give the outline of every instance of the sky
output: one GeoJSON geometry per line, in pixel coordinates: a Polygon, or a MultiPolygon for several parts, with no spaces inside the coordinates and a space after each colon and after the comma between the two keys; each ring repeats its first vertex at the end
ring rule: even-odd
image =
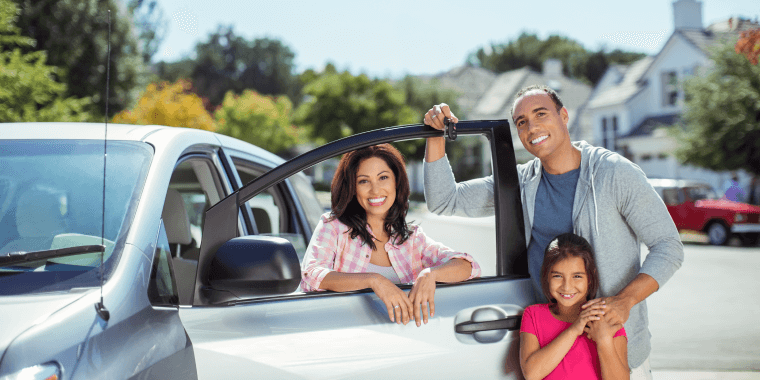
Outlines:
{"type": "MultiPolygon", "coordinates": [[[[294,52],[297,73],[309,69],[321,70],[327,63],[332,63],[340,70],[348,70],[355,74],[363,73],[373,77],[400,78],[406,75],[436,75],[465,63],[468,56],[479,48],[514,40],[523,32],[535,33],[543,39],[555,33],[578,41],[587,49],[593,50],[617,48],[654,55],[660,50],[673,31],[673,8],[671,0],[602,1],[572,0],[487,1],[483,0],[446,1],[387,0],[383,1],[303,0],[248,0],[157,0],[167,22],[166,34],[153,61],[173,61],[192,56],[196,43],[205,41],[220,26],[233,26],[235,33],[250,40],[267,37],[280,40],[294,52]]],[[[755,0],[701,0],[703,26],[732,17],[756,19],[760,13],[760,4],[755,0]]]]}

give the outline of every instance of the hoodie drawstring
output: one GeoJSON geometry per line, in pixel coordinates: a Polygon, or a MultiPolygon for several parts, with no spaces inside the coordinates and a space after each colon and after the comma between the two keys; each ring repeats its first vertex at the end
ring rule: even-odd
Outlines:
{"type": "Polygon", "coordinates": [[[598,209],[595,197],[594,181],[593,170],[591,170],[591,188],[593,201],[594,205],[595,221],[595,230],[597,235],[599,235],[598,228],[598,220],[597,209],[598,209]]]}

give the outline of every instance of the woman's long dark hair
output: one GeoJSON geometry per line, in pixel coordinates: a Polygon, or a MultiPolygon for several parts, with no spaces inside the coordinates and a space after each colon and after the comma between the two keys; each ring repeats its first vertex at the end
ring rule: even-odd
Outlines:
{"type": "Polygon", "coordinates": [[[356,200],[356,183],[358,169],[362,161],[372,157],[377,157],[383,159],[393,172],[396,180],[396,194],[394,203],[390,208],[384,222],[384,229],[390,238],[395,237],[397,245],[404,242],[410,237],[410,231],[406,222],[406,217],[409,205],[408,203],[410,188],[403,157],[397,149],[389,144],[379,144],[350,152],[344,155],[339,163],[331,184],[331,206],[332,216],[349,227],[350,235],[352,239],[358,236],[374,250],[376,247],[372,237],[366,226],[367,222],[366,212],[356,200]]]}
{"type": "Polygon", "coordinates": [[[599,277],[596,265],[592,246],[586,239],[573,233],[566,233],[557,236],[550,242],[545,251],[544,256],[544,260],[541,269],[541,285],[544,296],[552,303],[558,302],[551,295],[549,287],[549,274],[554,265],[565,258],[578,257],[583,260],[588,282],[587,300],[595,299],[599,286],[599,277]]]}

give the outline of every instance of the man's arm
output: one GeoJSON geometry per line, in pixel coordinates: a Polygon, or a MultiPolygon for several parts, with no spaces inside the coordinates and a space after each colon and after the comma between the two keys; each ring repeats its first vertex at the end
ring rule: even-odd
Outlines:
{"type": "MultiPolygon", "coordinates": [[[[457,124],[458,118],[452,113],[448,105],[442,102],[441,104],[433,106],[424,116],[423,120],[425,124],[442,131],[444,128],[444,117],[448,117],[452,121],[457,124]]],[[[426,145],[425,162],[434,162],[445,156],[445,138],[443,137],[426,138],[426,145]]]]}
{"type": "Polygon", "coordinates": [[[583,306],[587,307],[591,303],[603,301],[608,305],[608,314],[604,317],[613,323],[624,323],[628,319],[631,308],[659,289],[680,267],[683,260],[683,246],[674,223],[663,202],[649,183],[640,168],[626,160],[615,166],[616,196],[619,211],[636,235],[649,249],[639,274],[615,296],[590,301],[583,306]]]}
{"type": "MultiPolygon", "coordinates": [[[[426,157],[424,165],[424,190],[427,207],[433,213],[441,215],[455,215],[473,217],[494,216],[494,199],[493,178],[489,177],[457,183],[445,154],[445,139],[441,137],[427,138],[426,147],[426,157]]],[[[438,129],[442,129],[444,116],[448,117],[455,122],[459,122],[445,103],[433,107],[425,114],[424,123],[438,129]]]]}

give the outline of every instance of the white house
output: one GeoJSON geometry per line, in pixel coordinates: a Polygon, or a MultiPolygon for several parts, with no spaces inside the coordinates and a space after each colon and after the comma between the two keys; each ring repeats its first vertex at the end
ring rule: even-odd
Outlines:
{"type": "MultiPolygon", "coordinates": [[[[738,35],[738,31],[758,27],[757,22],[741,19],[731,19],[702,28],[702,3],[695,0],[678,0],[673,3],[674,31],[660,52],[652,57],[646,57],[629,65],[614,65],[609,67],[595,88],[588,103],[585,116],[593,131],[593,143],[619,152],[639,165],[649,177],[688,179],[698,179],[709,183],[720,190],[724,181],[729,178],[729,173],[720,173],[679,164],[673,154],[677,146],[677,142],[664,127],[677,123],[684,108],[683,80],[711,66],[708,48],[714,44],[727,42],[738,35]]],[[[749,176],[740,172],[741,183],[749,183],[749,176]]]]}

